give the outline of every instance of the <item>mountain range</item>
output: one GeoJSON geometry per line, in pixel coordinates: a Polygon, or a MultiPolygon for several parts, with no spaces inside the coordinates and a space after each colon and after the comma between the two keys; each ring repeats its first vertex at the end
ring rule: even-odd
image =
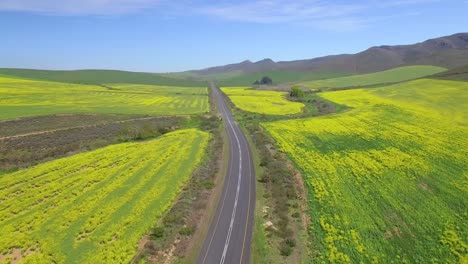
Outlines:
{"type": "Polygon", "coordinates": [[[453,35],[430,39],[420,43],[408,45],[401,45],[391,46],[387,45],[372,47],[356,54],[348,54],[334,55],[310,59],[290,61],[282,61],[276,62],[270,59],[266,59],[256,62],[252,62],[248,60],[238,63],[221,66],[212,67],[200,70],[194,70],[189,72],[201,75],[209,75],[224,74],[230,72],[237,72],[250,73],[275,70],[317,72],[343,72],[357,74],[376,72],[402,66],[417,65],[431,65],[444,67],[449,69],[468,64],[468,33],[459,33],[453,35]]]}

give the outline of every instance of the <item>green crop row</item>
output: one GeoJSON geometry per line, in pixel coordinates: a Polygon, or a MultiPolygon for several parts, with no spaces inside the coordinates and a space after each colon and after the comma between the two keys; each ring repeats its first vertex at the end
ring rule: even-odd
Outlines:
{"type": "Polygon", "coordinates": [[[38,81],[0,77],[0,119],[8,119],[29,116],[59,114],[82,113],[123,114],[162,115],[193,114],[205,113],[209,111],[207,87],[178,87],[130,84],[108,84],[100,86],[38,81]]]}
{"type": "Polygon", "coordinates": [[[194,129],[188,129],[166,134],[157,139],[145,142],[118,144],[66,158],[56,160],[0,177],[0,246],[0,258],[11,258],[17,251],[25,263],[129,263],[135,254],[139,241],[168,209],[200,161],[208,142],[210,134],[194,129]]]}

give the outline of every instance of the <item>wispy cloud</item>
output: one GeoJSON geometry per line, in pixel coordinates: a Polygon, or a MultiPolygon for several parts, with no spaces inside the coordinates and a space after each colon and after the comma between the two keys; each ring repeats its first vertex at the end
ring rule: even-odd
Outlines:
{"type": "Polygon", "coordinates": [[[354,28],[359,24],[359,20],[350,16],[356,13],[364,7],[357,4],[333,4],[316,1],[299,1],[269,0],[260,0],[246,3],[228,4],[221,4],[210,6],[199,7],[194,10],[205,15],[217,17],[221,19],[236,21],[262,23],[268,24],[275,23],[298,23],[319,22],[327,25],[327,21],[331,21],[337,19],[334,23],[339,23],[338,20],[343,24],[352,24],[354,28]]]}
{"type": "MultiPolygon", "coordinates": [[[[376,9],[387,9],[390,7],[395,7],[403,8],[407,6],[437,2],[441,0],[391,0],[383,2],[376,0],[366,0],[349,2],[337,1],[307,0],[286,1],[284,0],[256,0],[249,2],[244,2],[220,4],[198,7],[194,10],[202,14],[225,20],[268,24],[281,23],[285,23],[307,25],[327,30],[338,31],[353,31],[367,26],[374,21],[378,20],[382,20],[382,16],[371,14],[376,9]]],[[[390,14],[384,16],[395,18],[398,14],[390,14]]],[[[408,12],[403,12],[404,16],[407,16],[408,12]]]]}
{"type": "Polygon", "coordinates": [[[392,1],[388,1],[380,2],[382,6],[403,6],[408,5],[425,4],[439,2],[441,2],[441,0],[394,0],[392,1]]]}
{"type": "Polygon", "coordinates": [[[144,9],[153,7],[158,4],[159,0],[0,0],[0,10],[19,11],[41,13],[59,15],[109,15],[122,14],[134,12],[144,9]]]}
{"type": "Polygon", "coordinates": [[[440,2],[442,0],[390,0],[386,1],[376,0],[340,1],[310,0],[239,0],[235,1],[227,0],[208,1],[204,0],[0,0],[0,10],[7,10],[59,15],[116,15],[132,13],[148,10],[156,11],[160,17],[168,16],[172,18],[183,16],[201,16],[210,17],[222,20],[251,23],[270,24],[304,25],[332,31],[354,31],[370,25],[375,21],[388,17],[394,18],[403,14],[408,14],[404,7],[414,6],[436,2],[440,2]],[[385,10],[384,14],[374,14],[375,10],[385,10]]]}

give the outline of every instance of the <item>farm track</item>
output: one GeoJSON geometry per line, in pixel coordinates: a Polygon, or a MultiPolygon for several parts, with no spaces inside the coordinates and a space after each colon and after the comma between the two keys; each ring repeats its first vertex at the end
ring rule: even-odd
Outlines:
{"type": "MultiPolygon", "coordinates": [[[[148,120],[167,117],[176,117],[174,116],[157,116],[153,117],[135,118],[124,120],[105,122],[96,124],[80,126],[68,127],[55,129],[39,131],[17,135],[11,136],[0,137],[0,141],[17,138],[39,135],[57,132],[60,131],[72,130],[73,129],[86,128],[95,127],[104,125],[115,124],[119,124],[126,123],[134,121],[148,120]]],[[[177,115],[177,117],[185,116],[189,116],[187,115],[177,115]]]]}
{"type": "Polygon", "coordinates": [[[251,150],[244,134],[237,124],[234,120],[232,115],[224,100],[220,90],[211,82],[211,88],[213,91],[227,130],[230,151],[227,174],[224,183],[223,192],[210,226],[209,230],[200,254],[196,263],[249,263],[250,255],[253,221],[253,217],[255,210],[255,174],[251,150]]]}

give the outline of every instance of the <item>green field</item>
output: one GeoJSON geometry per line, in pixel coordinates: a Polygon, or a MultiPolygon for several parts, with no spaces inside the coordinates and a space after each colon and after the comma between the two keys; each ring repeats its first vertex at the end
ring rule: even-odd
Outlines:
{"type": "Polygon", "coordinates": [[[375,89],[359,89],[319,94],[324,98],[354,108],[344,113],[312,118],[271,122],[261,124],[276,141],[282,151],[286,152],[301,171],[309,193],[309,212],[312,222],[309,228],[311,251],[316,262],[345,263],[463,263],[468,262],[468,222],[467,217],[468,199],[468,114],[468,83],[423,79],[375,89]]]}
{"type": "Polygon", "coordinates": [[[37,81],[4,77],[0,77],[0,119],[5,119],[39,115],[71,113],[131,114],[155,115],[197,114],[209,112],[208,95],[207,88],[198,87],[179,87],[133,84],[108,84],[103,86],[93,85],[85,85],[55,82],[37,81]]]}
{"type": "Polygon", "coordinates": [[[313,89],[326,88],[334,88],[353,87],[371,85],[393,83],[414,79],[433,74],[445,71],[445,68],[425,65],[420,65],[418,66],[407,66],[374,73],[327,79],[300,83],[300,85],[313,89]]]}
{"type": "Polygon", "coordinates": [[[169,208],[181,189],[200,162],[206,148],[210,135],[195,129],[188,129],[166,134],[157,139],[138,143],[127,143],[114,145],[89,152],[49,162],[0,177],[0,246],[0,260],[7,263],[15,256],[28,263],[129,263],[135,255],[139,240],[152,228],[169,208]]]}
{"type": "Polygon", "coordinates": [[[270,71],[266,71],[251,73],[240,73],[228,75],[227,74],[221,75],[216,75],[210,76],[210,78],[216,80],[216,83],[222,86],[251,86],[256,80],[260,80],[263,76],[268,76],[272,79],[274,83],[280,83],[299,82],[315,80],[340,77],[350,75],[349,73],[335,72],[319,72],[297,71],[272,70],[270,71]]]}
{"type": "Polygon", "coordinates": [[[65,71],[40,70],[26,69],[18,69],[0,68],[0,75],[13,76],[19,78],[48,81],[85,84],[93,84],[97,85],[105,83],[130,83],[139,84],[160,85],[173,86],[196,87],[198,86],[203,87],[207,84],[205,80],[188,79],[183,76],[170,75],[153,73],[120,71],[116,70],[87,70],[65,71]]]}
{"type": "Polygon", "coordinates": [[[246,111],[255,113],[277,115],[285,115],[301,113],[304,106],[302,103],[293,102],[286,100],[287,92],[267,91],[254,90],[244,87],[227,87],[222,89],[222,91],[227,94],[232,102],[239,108],[246,111]]]}

